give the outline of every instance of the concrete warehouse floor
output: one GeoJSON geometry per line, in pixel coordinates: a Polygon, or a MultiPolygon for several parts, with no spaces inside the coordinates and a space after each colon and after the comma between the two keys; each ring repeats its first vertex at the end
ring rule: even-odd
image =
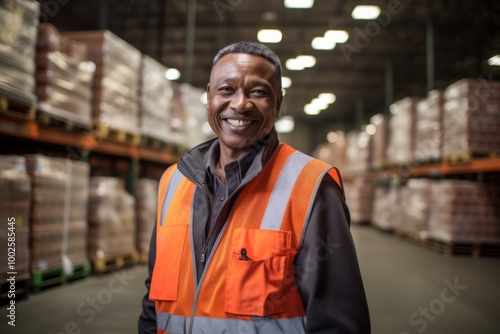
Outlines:
{"type": "MultiPolygon", "coordinates": [[[[468,256],[457,256],[451,257],[412,245],[394,236],[366,226],[353,226],[352,231],[357,247],[371,313],[373,334],[411,334],[415,333],[438,334],[500,334],[500,290],[498,286],[500,275],[500,258],[475,258],[468,256]]],[[[8,326],[7,305],[1,308],[0,333],[75,334],[121,334],[136,333],[136,325],[145,288],[143,283],[146,275],[146,266],[142,265],[109,274],[90,277],[30,295],[28,299],[16,303],[16,327],[8,326]]]]}

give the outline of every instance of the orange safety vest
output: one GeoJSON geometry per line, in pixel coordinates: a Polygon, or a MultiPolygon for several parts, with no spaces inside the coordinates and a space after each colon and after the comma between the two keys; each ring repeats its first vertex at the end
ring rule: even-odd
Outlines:
{"type": "Polygon", "coordinates": [[[293,264],[316,192],[324,175],[328,172],[342,189],[340,177],[336,169],[295,150],[286,144],[281,144],[259,174],[243,188],[208,258],[200,282],[196,285],[192,231],[192,214],[195,185],[180,173],[175,164],[166,171],[160,183],[157,221],[156,258],[150,289],[149,298],[155,301],[157,324],[157,333],[183,334],[188,333],[305,333],[305,312],[302,300],[296,284],[293,264]]]}

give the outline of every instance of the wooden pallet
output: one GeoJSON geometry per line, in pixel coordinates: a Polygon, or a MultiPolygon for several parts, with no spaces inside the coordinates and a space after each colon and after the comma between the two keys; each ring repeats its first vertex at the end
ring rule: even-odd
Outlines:
{"type": "MultiPolygon", "coordinates": [[[[28,273],[24,275],[20,275],[16,276],[15,285],[15,293],[14,291],[16,301],[27,299],[29,295],[30,277],[28,273]]],[[[12,299],[9,295],[11,286],[10,282],[2,282],[0,286],[0,305],[5,305],[9,303],[12,299]]]]}
{"type": "Polygon", "coordinates": [[[139,255],[139,263],[142,264],[148,264],[149,256],[148,252],[140,252],[139,255]]]}
{"type": "Polygon", "coordinates": [[[69,131],[80,130],[87,131],[91,129],[91,125],[76,121],[67,119],[63,119],[52,114],[44,111],[38,110],[37,119],[40,124],[47,125],[51,125],[64,128],[69,131]]]}
{"type": "Polygon", "coordinates": [[[416,166],[422,166],[427,165],[438,164],[443,160],[440,158],[430,158],[426,159],[419,159],[414,161],[413,164],[416,166]]]}
{"type": "Polygon", "coordinates": [[[141,135],[138,133],[129,133],[124,130],[112,128],[104,124],[98,124],[96,127],[96,131],[104,138],[114,141],[130,145],[138,146],[141,142],[141,135]]]}
{"type": "Polygon", "coordinates": [[[169,143],[161,139],[145,135],[141,135],[140,140],[141,138],[141,146],[143,146],[155,149],[162,149],[173,150],[174,146],[172,143],[169,143]]]}
{"type": "Polygon", "coordinates": [[[91,266],[92,268],[90,261],[87,261],[74,265],[73,272],[72,274],[67,276],[66,280],[69,282],[89,276],[91,272],[91,266]]]}
{"type": "Polygon", "coordinates": [[[127,267],[131,267],[139,262],[139,255],[136,251],[131,253],[122,255],[97,258],[92,259],[93,272],[100,274],[109,272],[123,268],[127,267]]]}
{"type": "Polygon", "coordinates": [[[401,239],[409,243],[422,247],[424,247],[427,240],[422,238],[417,235],[403,231],[396,229],[395,228],[394,234],[401,239]]]}
{"type": "Polygon", "coordinates": [[[431,250],[450,256],[470,256],[474,257],[493,256],[500,256],[500,245],[496,244],[470,243],[463,242],[443,241],[439,240],[429,239],[422,245],[431,250]]]}
{"type": "Polygon", "coordinates": [[[27,104],[3,97],[0,97],[0,113],[18,118],[29,120],[34,120],[36,116],[36,106],[27,104]]]}
{"type": "Polygon", "coordinates": [[[500,152],[485,151],[473,150],[462,150],[464,151],[459,151],[451,153],[443,154],[443,161],[452,164],[469,163],[475,158],[496,158],[500,156],[500,152]]]}

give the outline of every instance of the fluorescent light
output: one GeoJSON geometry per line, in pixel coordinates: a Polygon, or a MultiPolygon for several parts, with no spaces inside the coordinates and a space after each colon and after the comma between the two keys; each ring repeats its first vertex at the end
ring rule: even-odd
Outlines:
{"type": "Polygon", "coordinates": [[[489,59],[488,60],[488,65],[493,66],[500,66],[500,55],[496,55],[494,56],[489,59]]]}
{"type": "Polygon", "coordinates": [[[294,118],[289,116],[284,116],[280,118],[275,122],[275,127],[278,133],[289,133],[293,131],[294,127],[294,118]]]}
{"type": "Polygon", "coordinates": [[[324,110],[328,108],[329,104],[327,103],[326,103],[318,98],[314,98],[311,102],[311,104],[320,110],[324,110]]]}
{"type": "Polygon", "coordinates": [[[276,29],[261,29],[260,31],[259,29],[257,36],[258,40],[262,43],[279,43],[282,39],[282,33],[280,30],[276,29]]]}
{"type": "Polygon", "coordinates": [[[377,126],[381,124],[384,120],[384,116],[381,114],[376,114],[370,118],[370,122],[374,125],[377,126]]]}
{"type": "Polygon", "coordinates": [[[286,61],[285,65],[288,70],[303,70],[305,67],[295,58],[291,58],[286,61]]]}
{"type": "Polygon", "coordinates": [[[339,136],[338,135],[336,132],[332,131],[327,134],[327,140],[329,143],[333,143],[337,141],[339,136]]]}
{"type": "Polygon", "coordinates": [[[318,50],[332,50],[334,49],[336,44],[333,42],[323,37],[316,37],[312,40],[311,44],[312,48],[318,50]]]}
{"type": "Polygon", "coordinates": [[[281,82],[282,80],[282,88],[289,88],[291,86],[292,82],[292,80],[288,77],[282,77],[281,82]]]}
{"type": "Polygon", "coordinates": [[[344,30],[329,30],[325,32],[324,37],[326,39],[334,43],[344,43],[348,40],[349,36],[349,34],[344,30]]]}
{"type": "Polygon", "coordinates": [[[319,114],[321,110],[320,110],[315,106],[309,103],[310,104],[305,105],[304,110],[304,112],[308,115],[317,115],[319,114]]]}
{"type": "Polygon", "coordinates": [[[322,93],[318,95],[318,99],[325,102],[325,103],[330,104],[334,103],[336,101],[336,97],[335,94],[331,93],[322,93]]]}
{"type": "Polygon", "coordinates": [[[300,55],[296,57],[296,58],[304,68],[308,68],[313,67],[316,63],[316,59],[314,56],[310,55],[300,55]]]}
{"type": "Polygon", "coordinates": [[[200,97],[201,104],[202,103],[206,105],[208,102],[207,96],[207,92],[203,92],[200,97]]]}
{"type": "Polygon", "coordinates": [[[378,17],[381,11],[379,6],[375,6],[357,5],[354,9],[351,15],[354,19],[363,20],[369,20],[378,18],[378,17]]]}
{"type": "Polygon", "coordinates": [[[179,70],[178,70],[174,68],[169,68],[165,73],[165,77],[169,80],[177,80],[179,79],[181,74],[180,74],[179,70]]]}
{"type": "Polygon", "coordinates": [[[370,136],[375,134],[377,129],[375,125],[371,124],[369,124],[365,127],[365,131],[369,136],[370,134],[370,136]]]}
{"type": "Polygon", "coordinates": [[[285,0],[284,2],[284,6],[287,8],[312,8],[314,4],[314,0],[285,0]]]}

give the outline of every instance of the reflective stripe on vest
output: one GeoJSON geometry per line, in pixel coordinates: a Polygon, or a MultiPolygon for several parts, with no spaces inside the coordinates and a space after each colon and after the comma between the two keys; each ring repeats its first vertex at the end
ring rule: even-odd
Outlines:
{"type": "Polygon", "coordinates": [[[303,303],[295,281],[294,259],[298,251],[305,224],[308,220],[314,198],[324,175],[329,173],[342,190],[339,176],[336,170],[326,164],[296,151],[287,145],[282,144],[265,165],[260,173],[242,189],[230,215],[209,256],[201,279],[198,286],[195,281],[191,235],[189,229],[193,215],[195,186],[177,170],[175,165],[168,170],[160,183],[157,234],[157,258],[153,274],[150,291],[150,298],[155,301],[157,316],[158,333],[269,333],[305,333],[305,312],[303,303]]]}

